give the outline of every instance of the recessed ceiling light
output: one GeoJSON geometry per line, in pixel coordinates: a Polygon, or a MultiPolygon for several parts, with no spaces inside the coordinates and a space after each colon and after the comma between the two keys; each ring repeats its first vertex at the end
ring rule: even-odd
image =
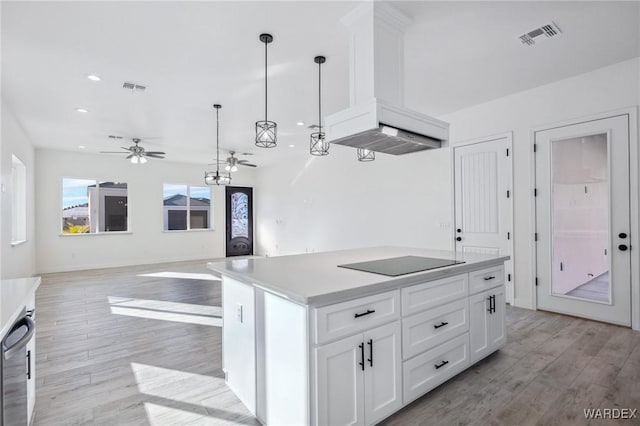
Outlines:
{"type": "Polygon", "coordinates": [[[87,74],[87,78],[92,81],[101,81],[101,77],[97,75],[93,74],[89,74],[88,76],[87,74]]]}
{"type": "Polygon", "coordinates": [[[305,122],[300,121],[296,123],[298,126],[304,126],[305,124],[305,122]]]}
{"type": "Polygon", "coordinates": [[[80,149],[84,149],[87,148],[83,145],[79,145],[78,148],[80,149]]]}
{"type": "Polygon", "coordinates": [[[88,113],[89,111],[88,109],[84,108],[76,108],[75,111],[81,113],[88,113]]]}
{"type": "Polygon", "coordinates": [[[294,144],[290,144],[289,146],[290,148],[294,148],[296,146],[294,144]]]}

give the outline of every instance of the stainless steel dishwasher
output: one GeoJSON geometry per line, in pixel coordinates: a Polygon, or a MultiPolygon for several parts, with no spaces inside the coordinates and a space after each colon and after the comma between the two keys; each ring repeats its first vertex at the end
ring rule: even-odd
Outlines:
{"type": "Polygon", "coordinates": [[[35,322],[24,309],[1,342],[0,371],[0,393],[2,397],[2,412],[0,418],[0,426],[26,426],[28,421],[27,394],[27,381],[30,374],[31,363],[27,358],[27,351],[26,346],[33,336],[35,329],[35,322]]]}

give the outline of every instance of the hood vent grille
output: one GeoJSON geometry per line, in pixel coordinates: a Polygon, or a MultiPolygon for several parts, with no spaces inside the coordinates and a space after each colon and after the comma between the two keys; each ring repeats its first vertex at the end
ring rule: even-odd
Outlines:
{"type": "Polygon", "coordinates": [[[543,25],[528,32],[519,36],[520,41],[524,44],[530,46],[535,44],[536,40],[539,41],[555,37],[563,33],[561,31],[558,27],[553,21],[551,23],[543,25]]]}

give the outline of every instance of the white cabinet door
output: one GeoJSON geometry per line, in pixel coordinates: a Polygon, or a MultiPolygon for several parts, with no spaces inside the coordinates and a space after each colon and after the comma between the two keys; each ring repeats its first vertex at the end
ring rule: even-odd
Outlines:
{"type": "Polygon", "coordinates": [[[490,302],[488,291],[470,296],[469,302],[470,306],[470,362],[474,363],[489,354],[490,348],[489,324],[490,318],[488,310],[490,302]]]}
{"type": "Polygon", "coordinates": [[[494,296],[494,302],[495,312],[490,315],[490,330],[489,328],[490,346],[492,347],[492,351],[504,346],[506,342],[506,335],[505,312],[506,307],[505,296],[505,290],[504,286],[501,286],[489,292],[494,296]]]}
{"type": "Polygon", "coordinates": [[[470,297],[470,358],[472,364],[490,354],[504,345],[506,339],[505,322],[505,293],[504,286],[501,286],[479,293],[470,297]]]}
{"type": "Polygon", "coordinates": [[[315,352],[316,364],[316,425],[323,426],[364,425],[364,405],[362,400],[363,396],[364,380],[363,370],[368,364],[363,364],[364,345],[362,333],[348,338],[316,348],[315,352]]]}
{"type": "Polygon", "coordinates": [[[364,333],[365,353],[364,392],[365,421],[367,425],[376,423],[402,407],[401,369],[401,323],[397,321],[364,333]]]}

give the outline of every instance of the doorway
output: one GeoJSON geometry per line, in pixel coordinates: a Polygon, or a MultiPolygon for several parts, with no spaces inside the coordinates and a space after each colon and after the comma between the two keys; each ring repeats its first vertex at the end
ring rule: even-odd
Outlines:
{"type": "Polygon", "coordinates": [[[248,187],[239,187],[227,186],[225,199],[226,219],[226,256],[229,257],[253,254],[253,213],[252,188],[248,187]]]}
{"type": "Polygon", "coordinates": [[[505,264],[506,292],[505,297],[508,303],[513,304],[515,277],[513,271],[513,238],[512,143],[511,134],[474,141],[466,145],[454,147],[454,199],[455,223],[454,230],[455,250],[461,252],[512,256],[505,264]]]}
{"type": "Polygon", "coordinates": [[[542,130],[535,133],[535,177],[537,307],[542,309],[627,326],[631,326],[631,246],[629,114],[616,116],[542,130]]]}

